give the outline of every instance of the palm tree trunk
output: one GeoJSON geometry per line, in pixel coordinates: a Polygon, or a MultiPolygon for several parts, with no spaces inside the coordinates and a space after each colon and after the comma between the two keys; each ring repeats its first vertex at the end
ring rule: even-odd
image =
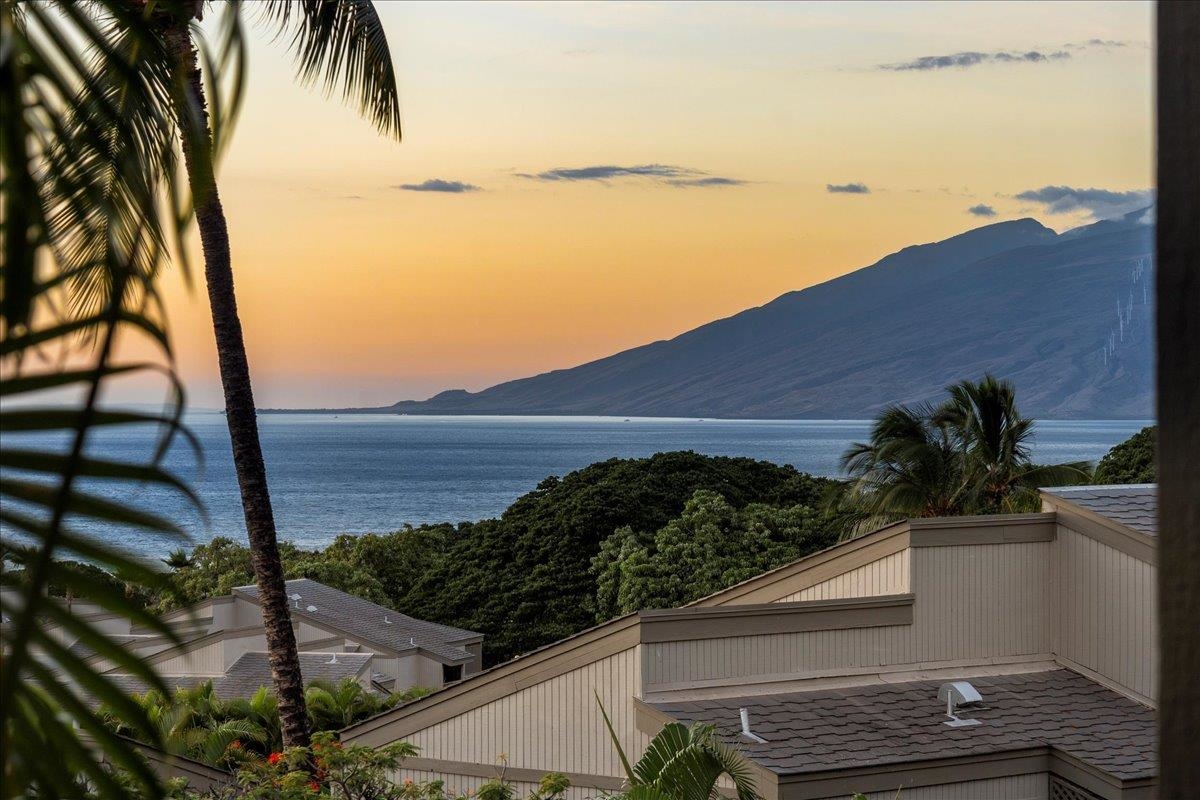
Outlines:
{"type": "Polygon", "coordinates": [[[211,165],[211,132],[208,127],[205,97],[194,44],[186,20],[172,20],[165,32],[191,110],[202,121],[200,137],[187,135],[184,122],[183,149],[204,256],[206,282],[214,328],[227,421],[265,629],[268,654],[278,700],[285,746],[308,746],[309,729],[295,636],[292,626],[257,423],[248,364],[236,303],[227,226],[211,165]],[[205,153],[194,153],[195,147],[205,147],[205,153]]]}

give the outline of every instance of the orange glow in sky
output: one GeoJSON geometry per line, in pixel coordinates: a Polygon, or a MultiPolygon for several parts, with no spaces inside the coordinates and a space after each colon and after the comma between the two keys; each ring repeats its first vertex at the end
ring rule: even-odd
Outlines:
{"type": "MultiPolygon", "coordinates": [[[[337,99],[296,85],[286,51],[264,31],[252,49],[246,107],[219,179],[231,232],[237,291],[260,406],[381,405],[457,387],[478,389],[503,380],[576,364],[666,337],[873,262],[888,252],[992,222],[1030,215],[1059,230],[1091,220],[1084,205],[1058,213],[1017,194],[1048,186],[1142,192],[1152,185],[1151,6],[1147,3],[1001,4],[408,4],[379,4],[401,82],[404,142],[384,140],[337,99]],[[980,54],[970,65],[919,69],[919,57],[980,54]],[[435,179],[479,188],[462,192],[402,190],[435,179]],[[593,167],[621,167],[548,180],[538,174],[593,167]],[[870,192],[830,192],[827,186],[855,183],[870,192]]],[[[212,338],[202,286],[189,291],[176,274],[166,282],[179,363],[195,406],[220,405],[212,338]]]]}

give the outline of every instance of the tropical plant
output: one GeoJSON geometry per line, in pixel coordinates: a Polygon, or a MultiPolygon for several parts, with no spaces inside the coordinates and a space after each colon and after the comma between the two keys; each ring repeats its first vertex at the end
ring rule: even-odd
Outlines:
{"type": "Polygon", "coordinates": [[[3,256],[0,272],[0,430],[0,523],[3,527],[0,625],[0,751],[3,761],[3,796],[77,796],[81,779],[105,797],[125,796],[130,784],[151,795],[159,791],[157,778],[129,744],[107,728],[91,703],[107,701],[124,722],[149,742],[159,742],[159,730],[143,709],[57,637],[64,631],[123,671],[162,689],[152,669],[50,591],[84,599],[151,631],[173,639],[173,631],[120,588],[127,581],[161,587],[162,575],[88,531],[96,524],[128,526],[182,542],[186,538],[177,523],[127,500],[115,501],[92,491],[97,484],[161,484],[199,504],[189,487],[161,468],[161,456],[181,434],[182,389],[172,368],[170,340],[155,285],[171,244],[180,237],[188,194],[173,181],[174,146],[164,132],[194,130],[189,114],[172,123],[165,112],[176,89],[168,80],[146,81],[142,66],[167,57],[146,18],[135,5],[117,0],[99,0],[88,5],[0,2],[0,66],[3,256]],[[169,399],[161,412],[116,408],[100,399],[117,381],[158,372],[169,386],[169,399]],[[94,456],[91,447],[101,430],[115,436],[137,424],[158,427],[158,448],[141,461],[116,461],[94,456]],[[123,359],[116,348],[130,338],[147,340],[156,357],[142,363],[123,359]],[[117,574],[119,585],[68,563],[73,558],[117,574]],[[128,780],[118,781],[105,763],[122,767],[128,780]]]}
{"type": "Polygon", "coordinates": [[[950,398],[940,405],[893,406],[884,410],[873,425],[869,442],[854,444],[844,455],[841,464],[852,480],[834,498],[841,506],[859,514],[852,535],[901,518],[1014,512],[1036,510],[1038,487],[1084,483],[1090,476],[1089,464],[1081,462],[1043,466],[1032,461],[1030,449],[1035,423],[1018,412],[1013,384],[987,376],[976,382],[964,381],[947,388],[950,398]]]}
{"type": "Polygon", "coordinates": [[[963,451],[970,505],[980,513],[1008,513],[1036,509],[1038,505],[1037,488],[1086,483],[1091,477],[1091,467],[1085,461],[1042,466],[1033,462],[1030,450],[1035,421],[1022,416],[1016,407],[1015,390],[1011,382],[986,375],[977,382],[963,381],[948,388],[950,397],[938,412],[939,421],[953,429],[963,451]]]}
{"type": "MultiPolygon", "coordinates": [[[[206,284],[213,323],[228,426],[256,581],[259,589],[266,638],[286,743],[305,746],[309,735],[296,642],[290,619],[276,530],[259,436],[247,355],[236,302],[228,228],[211,162],[225,143],[208,121],[236,117],[237,107],[222,107],[219,92],[208,91],[228,77],[207,58],[201,70],[202,37],[193,23],[203,18],[204,0],[160,6],[147,2],[169,57],[155,68],[172,84],[183,88],[172,96],[182,148],[204,259],[206,284]],[[184,133],[185,122],[195,119],[200,123],[193,133],[184,133]]],[[[392,63],[382,25],[370,0],[267,0],[256,4],[261,18],[289,37],[297,58],[301,81],[322,84],[329,90],[341,85],[343,94],[384,134],[400,136],[399,102],[392,63]]],[[[240,4],[222,8],[236,32],[240,4]]],[[[233,59],[235,83],[240,85],[242,58],[233,59]]],[[[241,36],[231,35],[228,42],[241,46],[241,36]]]]}
{"type": "Polygon", "coordinates": [[[605,708],[597,695],[602,716],[625,773],[626,786],[618,796],[627,800],[717,800],[719,782],[724,776],[729,779],[739,800],[759,800],[750,766],[742,756],[718,738],[714,726],[695,723],[689,727],[677,722],[668,723],[655,735],[638,761],[631,763],[622,746],[605,708]]]}

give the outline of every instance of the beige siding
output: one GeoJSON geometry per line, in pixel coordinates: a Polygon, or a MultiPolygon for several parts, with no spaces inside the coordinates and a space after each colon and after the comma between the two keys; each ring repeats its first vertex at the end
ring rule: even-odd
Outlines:
{"type": "Polygon", "coordinates": [[[779,598],[776,602],[787,602],[903,594],[909,592],[910,551],[905,549],[799,591],[779,598]]]}
{"type": "MultiPolygon", "coordinates": [[[[867,793],[866,800],[939,800],[1047,800],[1049,791],[1049,781],[1046,773],[1032,773],[1024,775],[974,781],[952,783],[922,787],[905,787],[901,789],[867,793]]],[[[848,795],[839,795],[823,800],[847,800],[848,795]]]]}
{"type": "Polygon", "coordinates": [[[223,674],[225,666],[224,657],[224,641],[217,639],[194,649],[165,659],[155,666],[160,675],[192,675],[209,676],[223,674]]]}
{"type": "Polygon", "coordinates": [[[510,767],[581,774],[621,776],[620,765],[604,725],[594,692],[599,693],[628,752],[640,754],[646,737],[636,729],[632,698],[640,693],[637,647],[631,648],[530,686],[404,738],[420,748],[422,757],[487,765],[495,763],[499,754],[506,753],[510,767]]]}
{"type": "Polygon", "coordinates": [[[1051,652],[1052,624],[1048,594],[1051,542],[988,545],[925,547],[911,549],[912,580],[915,593],[914,624],[646,644],[646,691],[660,691],[698,682],[707,685],[733,684],[756,678],[761,682],[867,671],[880,667],[1045,655],[1051,652]]]}
{"type": "Polygon", "coordinates": [[[1057,653],[1067,664],[1076,664],[1094,672],[1139,697],[1152,700],[1157,698],[1156,567],[1091,538],[1059,525],[1056,546],[1054,591],[1057,611],[1057,653]]]}

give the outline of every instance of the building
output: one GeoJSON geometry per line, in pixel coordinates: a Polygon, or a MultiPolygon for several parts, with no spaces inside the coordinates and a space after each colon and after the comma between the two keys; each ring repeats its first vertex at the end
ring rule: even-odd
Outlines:
{"type": "MultiPolygon", "coordinates": [[[[482,660],[482,634],[416,619],[308,579],[287,580],[294,631],[297,638],[302,674],[305,681],[354,679],[367,688],[382,694],[414,687],[441,688],[480,671],[482,660]]],[[[83,610],[82,616],[99,625],[122,645],[142,655],[160,674],[168,686],[190,686],[211,679],[216,694],[222,698],[246,697],[272,682],[257,586],[236,587],[230,595],[214,598],[163,616],[183,641],[177,645],[153,630],[136,626],[124,617],[83,610]]],[[[63,643],[88,656],[94,668],[135,692],[144,686],[135,676],[123,677],[112,663],[64,634],[63,643]]]]}
{"type": "Polygon", "coordinates": [[[636,756],[667,720],[714,723],[746,754],[766,800],[843,799],[862,791],[871,799],[938,800],[1077,800],[1155,796],[1156,608],[1155,486],[1047,489],[1041,514],[908,520],[836,546],[678,609],[640,612],[610,621],[346,729],[343,740],[377,746],[403,740],[421,748],[397,778],[444,779],[452,789],[472,789],[497,773],[497,756],[505,753],[505,775],[525,791],[546,771],[567,772],[578,800],[621,786],[622,769],[603,724],[596,697],[603,701],[625,750],[636,756]]]}

